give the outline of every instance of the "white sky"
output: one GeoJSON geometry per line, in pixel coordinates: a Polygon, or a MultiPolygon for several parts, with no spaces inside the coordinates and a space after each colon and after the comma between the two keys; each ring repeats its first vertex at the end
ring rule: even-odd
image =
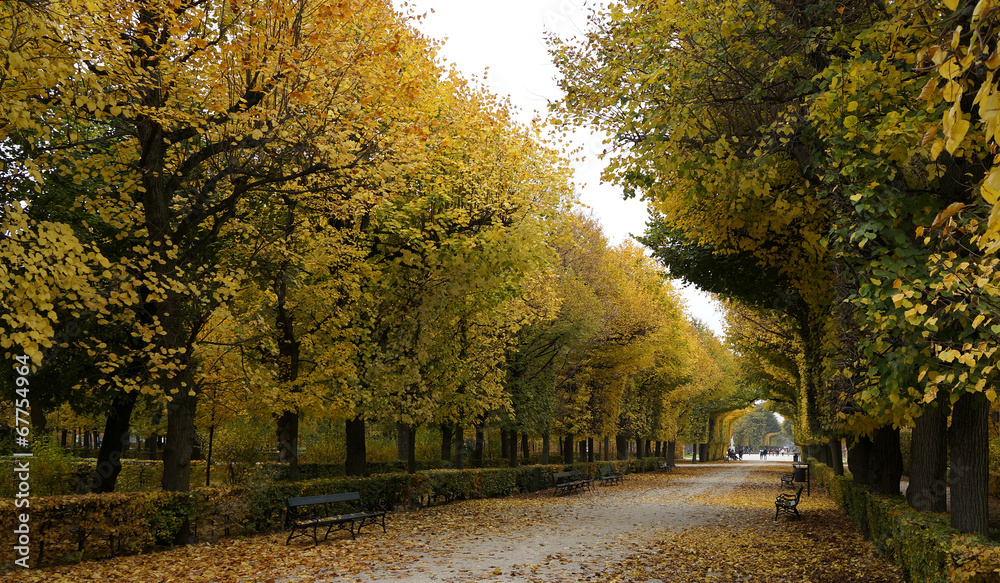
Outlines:
{"type": "MultiPolygon", "coordinates": [[[[548,102],[558,100],[562,95],[555,81],[558,71],[549,58],[544,40],[545,32],[553,32],[564,38],[577,35],[586,28],[587,15],[592,7],[606,4],[606,0],[408,0],[392,0],[398,9],[410,8],[416,14],[427,14],[416,26],[429,37],[445,41],[440,54],[447,62],[454,63],[467,78],[476,78],[498,96],[509,96],[513,105],[519,109],[518,120],[527,123],[535,116],[547,117],[548,102]]],[[[573,163],[580,200],[592,210],[613,245],[644,232],[647,215],[645,203],[634,199],[624,200],[618,187],[600,182],[600,176],[605,164],[598,156],[604,148],[601,137],[582,130],[574,133],[574,145],[582,148],[582,160],[573,163]]],[[[722,322],[714,300],[693,288],[682,290],[690,315],[708,324],[718,335],[722,336],[722,322]]]]}

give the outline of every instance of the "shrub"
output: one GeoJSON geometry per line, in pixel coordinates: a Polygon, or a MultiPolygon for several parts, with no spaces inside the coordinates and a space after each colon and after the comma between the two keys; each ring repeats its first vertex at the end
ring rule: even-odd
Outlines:
{"type": "Polygon", "coordinates": [[[925,582],[994,581],[1000,566],[1000,549],[984,537],[959,533],[950,527],[948,515],[943,513],[925,513],[911,509],[903,499],[872,495],[867,489],[853,485],[852,476],[834,476],[831,467],[812,461],[809,470],[825,488],[834,500],[854,519],[863,535],[874,542],[881,552],[892,559],[900,566],[908,580],[925,582]]]}

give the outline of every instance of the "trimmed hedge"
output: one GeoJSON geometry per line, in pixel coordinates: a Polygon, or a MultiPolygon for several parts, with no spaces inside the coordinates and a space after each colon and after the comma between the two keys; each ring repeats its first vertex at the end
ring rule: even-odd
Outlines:
{"type": "Polygon", "coordinates": [[[851,476],[834,476],[832,468],[811,459],[810,471],[826,489],[829,494],[855,521],[864,537],[872,541],[881,552],[901,567],[907,580],[925,582],[991,582],[1000,580],[1000,547],[981,536],[960,533],[950,527],[950,517],[944,513],[924,513],[910,508],[903,497],[888,497],[871,494],[867,489],[854,485],[851,476]]]}
{"type": "MultiPolygon", "coordinates": [[[[461,470],[428,470],[412,475],[404,473],[380,474],[364,477],[338,477],[300,481],[266,481],[232,488],[202,488],[187,492],[123,492],[30,498],[30,531],[32,567],[147,552],[161,545],[172,545],[182,533],[189,532],[195,540],[215,541],[222,537],[278,531],[283,528],[284,498],[352,491],[359,491],[363,501],[380,502],[391,508],[419,506],[436,501],[510,496],[520,492],[534,492],[551,487],[553,473],[574,468],[588,475],[596,475],[598,466],[611,466],[622,472],[648,471],[657,469],[657,458],[635,460],[559,465],[488,468],[461,470]]],[[[14,499],[2,499],[0,505],[0,541],[5,569],[14,564],[14,544],[12,538],[18,514],[26,510],[16,508],[14,499]]],[[[156,468],[147,461],[127,465],[137,471],[143,468],[152,475],[156,468]]]]}

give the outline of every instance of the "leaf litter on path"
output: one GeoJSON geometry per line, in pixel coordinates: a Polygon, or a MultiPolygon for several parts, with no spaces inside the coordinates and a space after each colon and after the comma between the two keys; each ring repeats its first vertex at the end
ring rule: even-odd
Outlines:
{"type": "Polygon", "coordinates": [[[16,582],[174,582],[209,583],[254,582],[295,583],[330,582],[570,582],[642,583],[703,581],[728,582],[901,582],[899,571],[862,540],[851,522],[824,493],[813,487],[811,497],[802,496],[802,520],[773,519],[778,477],[785,467],[778,464],[715,464],[677,467],[672,473],[631,474],[622,485],[595,487],[592,492],[554,496],[550,490],[499,499],[463,501],[420,510],[390,513],[386,533],[372,526],[354,540],[341,532],[315,546],[303,538],[286,547],[281,533],[192,545],[162,552],[75,565],[8,573],[16,582]]]}

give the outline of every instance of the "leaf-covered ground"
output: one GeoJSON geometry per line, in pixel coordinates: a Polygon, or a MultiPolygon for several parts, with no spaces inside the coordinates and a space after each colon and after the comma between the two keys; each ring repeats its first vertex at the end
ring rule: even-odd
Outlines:
{"type": "Polygon", "coordinates": [[[502,499],[466,501],[417,511],[390,513],[387,534],[373,527],[353,541],[343,532],[316,546],[302,538],[285,547],[285,535],[277,534],[200,544],[154,554],[55,568],[7,573],[15,581],[33,582],[71,581],[134,582],[336,582],[423,581],[568,582],[643,582],[733,581],[902,582],[899,572],[860,538],[852,524],[814,484],[811,496],[802,495],[802,520],[773,519],[779,474],[789,468],[787,463],[764,463],[756,461],[680,466],[671,473],[630,475],[624,484],[572,495],[554,496],[551,491],[502,499]]]}

